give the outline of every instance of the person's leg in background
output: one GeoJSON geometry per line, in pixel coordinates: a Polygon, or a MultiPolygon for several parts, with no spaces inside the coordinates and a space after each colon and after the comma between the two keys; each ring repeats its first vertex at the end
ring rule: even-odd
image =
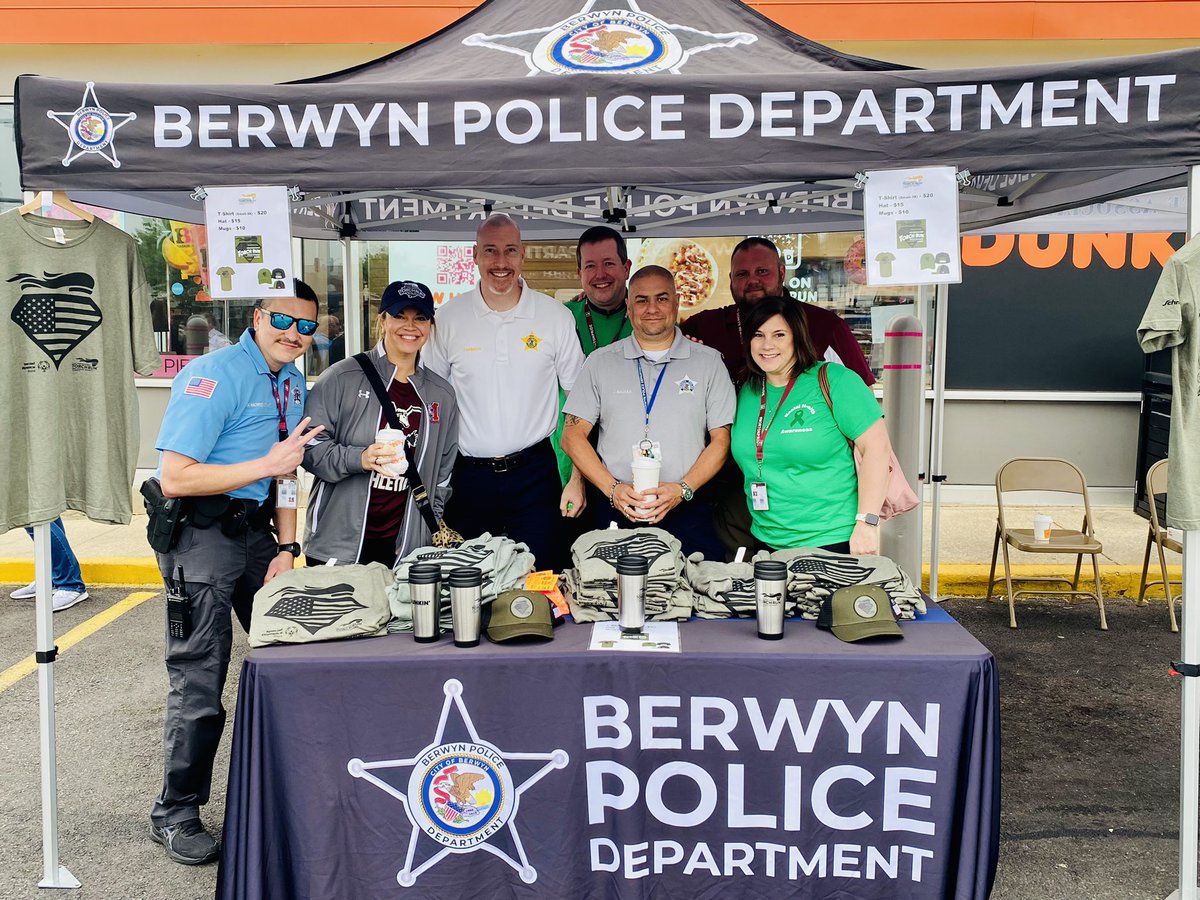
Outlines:
{"type": "Polygon", "coordinates": [[[458,531],[467,541],[476,538],[485,532],[496,534],[501,530],[503,519],[503,500],[497,496],[503,475],[498,474],[488,467],[461,457],[455,463],[451,482],[453,490],[445,510],[445,519],[448,525],[458,531]]]}
{"type": "Polygon", "coordinates": [[[514,540],[525,543],[533,554],[538,569],[560,571],[570,565],[567,536],[576,525],[573,521],[567,526],[559,508],[562,490],[555,457],[549,442],[545,441],[530,458],[508,473],[504,484],[506,513],[505,534],[514,540]]]}
{"type": "MultiPolygon", "coordinates": [[[[54,612],[69,608],[88,598],[79,563],[68,541],[61,517],[50,523],[53,599],[54,612]]],[[[10,596],[17,600],[35,599],[35,582],[31,583],[12,592],[10,596]]],[[[34,533],[32,528],[25,529],[32,539],[34,533]]]]}
{"type": "Polygon", "coordinates": [[[669,532],[679,540],[683,554],[689,556],[695,552],[702,552],[707,561],[723,561],[725,557],[725,549],[714,530],[712,509],[706,496],[698,496],[692,500],[679,504],[666,515],[659,526],[669,532]]]}
{"type": "Polygon", "coordinates": [[[726,561],[733,561],[739,548],[752,548],[754,539],[750,531],[752,522],[745,492],[743,472],[730,458],[705,488],[713,510],[713,521],[714,529],[726,552],[726,561]]]}

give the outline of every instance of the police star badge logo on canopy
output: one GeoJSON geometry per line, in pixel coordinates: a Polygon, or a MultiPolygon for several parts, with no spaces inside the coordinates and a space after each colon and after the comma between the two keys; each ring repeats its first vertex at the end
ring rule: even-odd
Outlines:
{"type": "Polygon", "coordinates": [[[354,758],[346,766],[352,777],[363,779],[401,802],[413,826],[403,866],[397,873],[397,883],[406,887],[414,885],[418,877],[448,855],[468,853],[482,849],[503,860],[527,885],[537,880],[537,871],[529,861],[515,823],[521,795],[552,770],[566,768],[570,757],[563,748],[547,752],[505,752],[479,736],[462,699],[463,685],[456,679],[448,679],[443,686],[445,698],[433,742],[412,758],[369,762],[354,758]]]}
{"type": "Polygon", "coordinates": [[[666,70],[677,74],[692,54],[711,49],[753,43],[757,36],[746,32],[712,33],[681,24],[669,24],[642,10],[636,0],[607,5],[597,0],[588,0],[577,14],[547,27],[538,27],[502,34],[471,34],[463,40],[463,45],[485,47],[524,56],[530,74],[617,73],[646,74],[666,70]]]}
{"type": "Polygon", "coordinates": [[[100,105],[94,90],[94,82],[88,81],[80,105],[76,110],[68,112],[47,111],[47,116],[66,128],[71,144],[62,162],[63,167],[68,166],[78,157],[88,154],[98,154],[109,161],[114,168],[119,168],[121,164],[117,157],[113,143],[116,131],[137,117],[135,112],[111,113],[100,105]]]}

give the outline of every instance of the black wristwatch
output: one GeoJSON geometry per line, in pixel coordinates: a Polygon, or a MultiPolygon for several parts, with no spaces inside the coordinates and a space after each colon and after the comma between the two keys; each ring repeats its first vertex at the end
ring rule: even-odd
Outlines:
{"type": "Polygon", "coordinates": [[[297,542],[288,543],[278,544],[277,553],[290,553],[294,558],[298,558],[301,554],[301,545],[297,542]]]}

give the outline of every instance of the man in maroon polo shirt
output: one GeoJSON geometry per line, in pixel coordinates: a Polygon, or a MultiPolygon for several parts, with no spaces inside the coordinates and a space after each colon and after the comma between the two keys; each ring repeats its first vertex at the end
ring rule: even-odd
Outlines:
{"type": "MultiPolygon", "coordinates": [[[[767,238],[751,237],[740,241],[731,255],[730,290],[735,302],[729,306],[703,311],[690,317],[679,325],[685,334],[721,352],[732,380],[739,386],[746,378],[741,318],[748,309],[765,297],[785,296],[786,267],[775,244],[767,238]]],[[[809,338],[818,357],[845,365],[860,375],[869,387],[875,379],[857,342],[846,323],[834,312],[819,306],[800,302],[809,338]]]]}

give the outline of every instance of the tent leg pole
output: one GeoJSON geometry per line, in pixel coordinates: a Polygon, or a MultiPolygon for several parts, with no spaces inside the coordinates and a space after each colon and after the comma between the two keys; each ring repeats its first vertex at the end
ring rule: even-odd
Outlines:
{"type": "Polygon", "coordinates": [[[370,336],[364,327],[364,316],[369,323],[369,311],[365,312],[363,308],[363,298],[360,244],[347,236],[341,240],[343,268],[343,296],[344,330],[347,339],[346,352],[348,357],[371,347],[370,336]]]}
{"type": "MultiPolygon", "coordinates": [[[[1170,896],[1179,900],[1198,900],[1198,863],[1197,852],[1200,845],[1200,679],[1186,676],[1182,680],[1181,719],[1181,760],[1179,842],[1179,889],[1170,896]]],[[[1181,658],[1190,663],[1200,660],[1200,616],[1189,608],[1200,595],[1200,530],[1186,530],[1183,535],[1183,590],[1181,634],[1181,658]]]]}
{"type": "Polygon", "coordinates": [[[927,468],[927,483],[931,484],[931,531],[929,595],[935,602],[939,602],[938,578],[940,553],[941,498],[945,407],[945,368],[948,313],[948,284],[939,284],[936,289],[934,328],[933,396],[929,450],[929,464],[927,468]]]}
{"type": "MultiPolygon", "coordinates": [[[[1181,695],[1181,755],[1179,833],[1179,888],[1170,896],[1179,900],[1199,900],[1197,850],[1200,845],[1200,679],[1184,676],[1181,695]]],[[[1200,601],[1200,531],[1186,529],[1183,534],[1183,577],[1181,611],[1181,658],[1184,663],[1200,663],[1200,613],[1194,614],[1190,607],[1200,601]]],[[[1194,236],[1200,227],[1200,165],[1189,169],[1187,235],[1194,236]]]]}
{"type": "MultiPolygon", "coordinates": [[[[58,818],[53,660],[49,658],[38,665],[39,687],[41,775],[43,843],[43,877],[38,886],[42,888],[80,888],[80,883],[59,861],[58,818]]],[[[49,525],[36,525],[34,529],[36,604],[36,647],[41,655],[54,651],[53,631],[51,543],[49,525]]]]}

